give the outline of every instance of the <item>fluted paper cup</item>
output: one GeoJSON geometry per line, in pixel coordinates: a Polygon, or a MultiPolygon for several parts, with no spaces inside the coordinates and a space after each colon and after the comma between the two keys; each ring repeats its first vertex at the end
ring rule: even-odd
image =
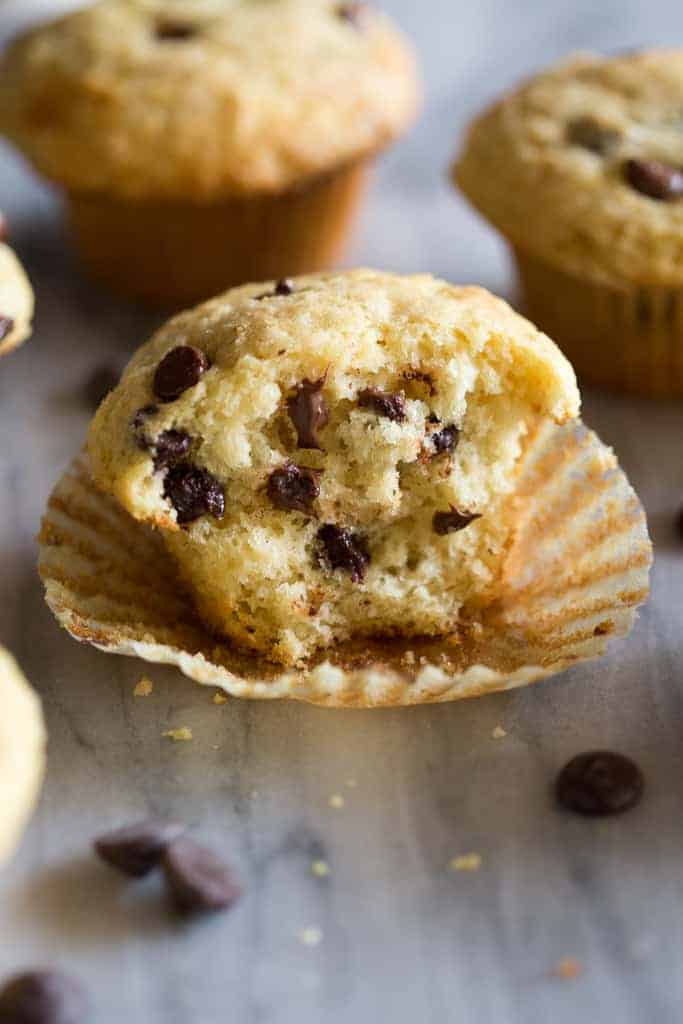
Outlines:
{"type": "Polygon", "coordinates": [[[561,428],[549,422],[539,427],[527,445],[511,502],[514,519],[513,537],[494,602],[460,627],[459,633],[437,639],[346,643],[322,652],[302,669],[287,670],[234,649],[228,642],[211,635],[198,621],[189,597],[183,591],[161,540],[148,526],[139,524],[94,486],[84,457],[76,460],[61,479],[50,498],[41,533],[40,572],[45,585],[47,602],[61,625],[75,638],[112,653],[136,656],[149,662],[175,665],[188,677],[240,697],[265,699],[286,698],[339,707],[395,706],[454,700],[521,686],[552,675],[576,663],[605,653],[608,638],[628,634],[639,606],[646,598],[652,553],[643,509],[610,449],[579,422],[561,428]]]}

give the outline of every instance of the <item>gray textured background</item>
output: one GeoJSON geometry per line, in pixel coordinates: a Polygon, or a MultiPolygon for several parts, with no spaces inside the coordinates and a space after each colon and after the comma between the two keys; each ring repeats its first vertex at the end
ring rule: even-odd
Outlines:
{"type": "MultiPolygon", "coordinates": [[[[88,416],[78,396],[89,368],[142,342],[155,321],[95,290],[79,276],[64,245],[54,200],[9,152],[0,149],[0,198],[37,288],[38,312],[35,339],[0,368],[0,639],[14,650],[46,701],[50,730],[50,770],[42,804],[17,859],[0,880],[0,975],[28,963],[55,962],[81,975],[92,989],[98,1024],[371,1024],[382,1019],[404,1024],[574,1024],[578,1021],[667,1024],[683,1020],[683,877],[683,726],[681,610],[683,552],[671,525],[682,497],[681,408],[587,394],[586,418],[618,452],[647,506],[658,551],[653,596],[630,642],[616,646],[610,658],[529,690],[464,704],[393,712],[328,712],[300,706],[230,703],[222,708],[172,670],[151,669],[156,693],[144,701],[131,696],[144,665],[79,647],[57,629],[42,604],[33,540],[48,489],[82,439],[88,416]],[[245,898],[231,914],[191,928],[174,923],[163,910],[155,881],[127,887],[88,856],[88,841],[96,831],[149,810],[167,812],[196,823],[201,836],[226,852],[245,882],[245,898]],[[554,809],[548,791],[554,773],[572,753],[598,745],[630,752],[647,772],[649,788],[643,806],[618,821],[594,822],[566,818],[554,809]],[[447,871],[449,858],[471,850],[483,855],[481,871],[467,875],[447,871]],[[566,955],[581,959],[585,973],[573,982],[552,978],[552,967],[566,955]],[[173,745],[160,733],[185,724],[194,729],[193,743],[173,745]],[[296,936],[303,927],[319,927],[323,941],[309,949],[296,936]],[[309,863],[320,856],[331,864],[330,878],[312,878],[309,863]],[[345,794],[343,810],[327,806],[333,793],[345,794]],[[500,722],[508,737],[494,742],[490,733],[500,722]]],[[[465,120],[486,100],[523,73],[575,47],[610,49],[683,41],[683,13],[678,3],[616,0],[561,2],[384,0],[418,42],[427,76],[428,106],[419,128],[384,161],[350,261],[408,270],[426,270],[512,294],[504,250],[445,183],[445,170],[465,120]]],[[[39,6],[26,0],[6,0],[0,12],[0,35],[39,6]]]]}

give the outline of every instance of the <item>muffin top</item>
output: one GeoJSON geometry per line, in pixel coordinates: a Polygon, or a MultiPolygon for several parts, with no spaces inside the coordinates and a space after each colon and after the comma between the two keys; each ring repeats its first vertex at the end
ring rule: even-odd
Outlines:
{"type": "Polygon", "coordinates": [[[118,197],[205,200],[222,196],[283,191],[380,149],[404,130],[415,115],[419,91],[412,48],[389,20],[367,4],[326,0],[106,0],[25,34],[13,43],[0,66],[0,130],[15,141],[43,174],[72,190],[104,192],[118,197]]]}
{"type": "Polygon", "coordinates": [[[525,438],[540,418],[570,419],[578,414],[579,398],[572,369],[551,341],[499,300],[478,288],[458,288],[427,276],[402,276],[359,270],[242,287],[169,321],[133,358],[116,390],[101,405],[90,432],[89,449],[94,480],[136,518],[159,526],[204,619],[217,632],[278,662],[293,663],[319,649],[354,635],[443,635],[455,630],[462,606],[481,599],[495,583],[507,545],[515,504],[508,501],[525,438]]]}
{"type": "MultiPolygon", "coordinates": [[[[0,356],[10,352],[28,338],[30,334],[34,305],[33,293],[27,277],[19,261],[11,248],[0,241],[0,356]]],[[[0,224],[2,219],[0,214],[0,224]]]]}
{"type": "Polygon", "coordinates": [[[638,284],[681,286],[683,282],[683,50],[663,50],[625,54],[609,58],[582,53],[526,82],[485,112],[472,126],[453,176],[470,201],[515,245],[565,271],[619,286],[638,284]]]}

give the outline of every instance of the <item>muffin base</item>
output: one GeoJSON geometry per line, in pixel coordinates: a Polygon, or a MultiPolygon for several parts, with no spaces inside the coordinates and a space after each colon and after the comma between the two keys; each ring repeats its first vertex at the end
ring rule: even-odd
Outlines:
{"type": "Polygon", "coordinates": [[[683,397],[683,290],[647,286],[626,290],[580,278],[557,269],[517,248],[513,248],[522,294],[523,312],[558,343],[573,364],[578,376],[586,382],[610,389],[656,398],[683,397]]]}
{"type": "Polygon", "coordinates": [[[156,308],[178,309],[211,297],[235,285],[251,281],[276,279],[327,269],[341,256],[368,180],[371,161],[367,159],[321,177],[287,193],[230,198],[220,202],[144,201],[121,201],[92,193],[67,193],[67,215],[74,240],[84,262],[94,276],[118,293],[156,308]]]}
{"type": "Polygon", "coordinates": [[[40,538],[40,568],[48,604],[60,624],[76,639],[111,653],[136,656],[153,663],[176,665],[185,675],[204,685],[219,687],[234,696],[263,699],[287,698],[333,707],[383,707],[449,701],[523,686],[605,652],[609,637],[628,634],[638,606],[646,597],[652,554],[643,509],[610,450],[580,423],[561,427],[545,422],[528,444],[510,505],[515,511],[515,534],[494,602],[455,633],[437,639],[405,638],[351,641],[320,652],[299,670],[288,670],[240,651],[202,626],[157,532],[133,519],[93,484],[86,462],[78,458],[58,483],[48,503],[40,538]]]}

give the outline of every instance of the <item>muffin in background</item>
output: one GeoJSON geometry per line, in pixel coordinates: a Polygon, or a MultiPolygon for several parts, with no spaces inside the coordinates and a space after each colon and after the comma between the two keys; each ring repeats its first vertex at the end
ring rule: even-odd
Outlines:
{"type": "Polygon", "coordinates": [[[118,291],[162,307],[187,305],[243,281],[277,278],[327,267],[341,253],[374,156],[406,130],[419,107],[419,86],[412,47],[388,19],[368,5],[327,0],[275,0],[266,4],[242,0],[105,0],[18,37],[0,64],[0,130],[16,143],[41,174],[63,188],[74,238],[90,271],[118,291]]]}
{"type": "Polygon", "coordinates": [[[474,206],[502,233],[512,248],[518,268],[525,312],[560,344],[585,382],[656,397],[683,396],[683,50],[659,50],[608,57],[578,54],[526,82],[482,114],[471,126],[462,152],[453,170],[454,180],[474,206]]]}

